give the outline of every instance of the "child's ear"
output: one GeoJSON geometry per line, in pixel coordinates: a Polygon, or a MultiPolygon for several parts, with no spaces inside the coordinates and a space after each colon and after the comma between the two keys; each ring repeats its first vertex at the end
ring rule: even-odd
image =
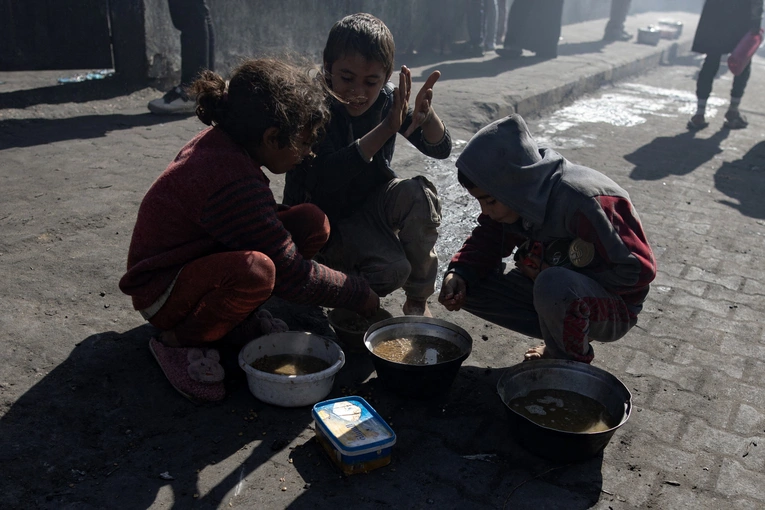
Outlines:
{"type": "Polygon", "coordinates": [[[274,150],[278,150],[280,148],[279,141],[279,129],[274,126],[267,128],[264,132],[262,140],[262,146],[268,149],[274,150]]]}

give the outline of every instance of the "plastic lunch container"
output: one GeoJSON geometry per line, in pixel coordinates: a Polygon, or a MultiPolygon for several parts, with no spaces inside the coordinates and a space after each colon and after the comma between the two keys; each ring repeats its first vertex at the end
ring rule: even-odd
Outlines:
{"type": "Polygon", "coordinates": [[[392,446],[396,443],[396,436],[393,430],[363,398],[356,396],[349,396],[319,402],[313,406],[312,414],[315,421],[315,432],[317,439],[331,459],[345,474],[365,473],[390,463],[392,446]]]}

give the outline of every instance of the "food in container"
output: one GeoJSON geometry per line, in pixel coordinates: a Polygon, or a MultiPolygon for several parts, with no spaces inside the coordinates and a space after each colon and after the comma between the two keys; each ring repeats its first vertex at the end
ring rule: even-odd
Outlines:
{"type": "Polygon", "coordinates": [[[348,396],[320,402],[314,405],[312,412],[315,423],[316,438],[335,465],[347,475],[367,472],[389,464],[391,459],[391,450],[396,441],[396,435],[390,427],[362,397],[348,396]]]}

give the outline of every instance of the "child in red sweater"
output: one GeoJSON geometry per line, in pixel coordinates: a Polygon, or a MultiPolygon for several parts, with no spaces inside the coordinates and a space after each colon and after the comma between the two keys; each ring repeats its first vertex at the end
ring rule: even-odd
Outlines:
{"type": "Polygon", "coordinates": [[[260,334],[260,320],[253,312],[272,295],[297,303],[350,308],[368,315],[379,307],[379,298],[363,279],[339,272],[310,260],[329,238],[329,223],[323,212],[311,203],[290,207],[277,205],[262,167],[275,174],[284,174],[310,154],[310,149],[329,117],[323,85],[291,64],[272,59],[247,60],[234,71],[229,82],[211,71],[204,71],[191,88],[197,99],[197,117],[209,127],[191,140],[153,184],[141,203],[128,255],[127,272],[120,281],[121,290],[132,297],[134,308],[163,333],[150,341],[150,348],[174,388],[196,402],[220,400],[225,394],[217,353],[206,351],[208,369],[199,374],[188,369],[191,362],[200,358],[199,347],[224,338],[242,342],[260,334]]]}

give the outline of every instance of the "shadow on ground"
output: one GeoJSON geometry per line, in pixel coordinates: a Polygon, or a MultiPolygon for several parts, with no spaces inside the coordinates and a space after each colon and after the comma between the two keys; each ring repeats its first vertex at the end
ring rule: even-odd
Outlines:
{"type": "Polygon", "coordinates": [[[23,147],[29,147],[70,140],[100,138],[113,131],[126,130],[143,126],[151,126],[184,120],[186,115],[156,115],[148,113],[133,115],[122,114],[92,115],[51,119],[13,119],[0,121],[0,150],[23,147]]]}
{"type": "Polygon", "coordinates": [[[11,108],[17,108],[21,109],[40,104],[81,103],[96,100],[110,99],[127,95],[144,88],[145,84],[128,82],[114,76],[98,80],[89,80],[80,82],[55,85],[0,93],[0,109],[11,108]]]}
{"type": "Polygon", "coordinates": [[[762,199],[765,194],[765,185],[762,177],[765,173],[765,140],[755,145],[740,159],[730,162],[725,162],[716,172],[714,178],[715,187],[720,191],[735,200],[721,200],[722,203],[740,211],[744,215],[759,219],[765,219],[765,204],[762,199]]]}
{"type": "Polygon", "coordinates": [[[658,137],[631,153],[624,156],[625,160],[636,166],[629,176],[635,180],[658,180],[671,175],[687,175],[722,152],[721,143],[729,136],[729,130],[721,129],[707,138],[701,138],[699,132],[691,131],[686,131],[671,137],[658,137]]]}
{"type": "MultiPolygon", "coordinates": [[[[84,338],[64,361],[15,401],[0,420],[0,457],[6,489],[0,495],[0,508],[148,508],[157,501],[172,502],[172,508],[221,508],[231,504],[275,505],[282,484],[294,495],[288,508],[336,508],[340,505],[400,505],[402,490],[413,507],[451,508],[456,501],[488,508],[590,508],[602,496],[601,455],[580,464],[558,465],[533,456],[511,438],[503,405],[495,391],[502,370],[464,365],[449,393],[426,401],[404,398],[389,392],[374,375],[370,359],[365,355],[350,355],[328,399],[350,394],[365,397],[398,433],[391,464],[366,475],[344,476],[333,466],[313,438],[310,408],[285,409],[263,404],[250,395],[243,372],[230,366],[235,353],[223,351],[228,397],[220,404],[197,407],[172,390],[146,347],[154,328],[144,325],[120,334],[111,330],[84,338]],[[255,470],[267,463],[285,472],[283,480],[265,479],[255,470]]],[[[322,309],[297,309],[290,312],[278,303],[268,308],[295,329],[311,328],[317,333],[331,335],[322,309]]]]}

